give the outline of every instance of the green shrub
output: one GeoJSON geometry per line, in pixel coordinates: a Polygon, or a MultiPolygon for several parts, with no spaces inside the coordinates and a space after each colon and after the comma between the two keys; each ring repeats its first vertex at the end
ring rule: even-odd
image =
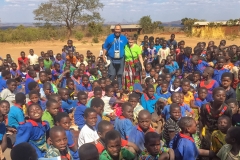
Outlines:
{"type": "Polygon", "coordinates": [[[78,30],[75,34],[75,38],[79,41],[81,41],[83,37],[83,33],[79,31],[78,30]]]}
{"type": "Polygon", "coordinates": [[[99,43],[98,37],[95,37],[92,39],[93,43],[99,43]]]}

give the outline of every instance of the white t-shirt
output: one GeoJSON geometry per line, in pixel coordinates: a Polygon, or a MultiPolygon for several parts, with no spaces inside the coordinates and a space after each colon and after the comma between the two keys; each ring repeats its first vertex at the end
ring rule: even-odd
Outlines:
{"type": "Polygon", "coordinates": [[[38,64],[38,56],[35,54],[31,55],[28,55],[29,61],[30,61],[30,65],[38,64]]]}
{"type": "Polygon", "coordinates": [[[15,101],[15,93],[12,92],[7,88],[3,90],[2,91],[0,96],[2,100],[5,100],[9,102],[10,103],[10,107],[14,105],[14,102],[12,101],[15,101]]]}
{"type": "Polygon", "coordinates": [[[161,62],[164,58],[166,61],[166,57],[170,54],[170,49],[168,47],[164,49],[163,48],[159,49],[159,50],[158,54],[160,59],[159,62],[161,62]]]}
{"type": "Polygon", "coordinates": [[[82,65],[82,63],[86,66],[89,64],[85,61],[81,62],[78,61],[76,65],[76,66],[78,69],[81,63],[82,65]]]}
{"type": "Polygon", "coordinates": [[[93,129],[92,129],[87,125],[85,124],[81,130],[79,134],[78,143],[78,147],[82,147],[80,146],[86,143],[96,142],[99,138],[99,137],[95,128],[93,129]]]}

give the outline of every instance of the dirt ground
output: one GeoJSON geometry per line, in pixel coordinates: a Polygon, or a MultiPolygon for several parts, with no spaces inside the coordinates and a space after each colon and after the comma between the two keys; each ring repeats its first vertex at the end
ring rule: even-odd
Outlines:
{"type": "MultiPolygon", "coordinates": [[[[0,43],[0,48],[2,48],[0,53],[0,57],[5,58],[6,54],[11,54],[12,58],[16,61],[19,56],[20,58],[20,52],[24,50],[27,56],[29,52],[29,49],[34,49],[35,53],[39,55],[41,51],[53,50],[54,54],[61,53],[62,46],[63,47],[66,43],[67,42],[57,41],[38,41],[40,42],[22,43],[0,43]]],[[[74,44],[74,45],[79,53],[86,55],[86,51],[89,50],[95,55],[98,56],[104,39],[104,37],[102,37],[100,43],[94,44],[96,43],[91,43],[91,39],[87,38],[82,41],[78,41],[74,39],[73,38],[74,44]]],[[[192,37],[186,37],[185,35],[181,34],[176,34],[176,39],[177,41],[184,40],[186,44],[186,46],[194,47],[198,42],[204,42],[208,43],[209,41],[213,40],[218,47],[220,40],[221,39],[203,39],[192,37]]],[[[240,39],[237,39],[233,41],[227,40],[227,45],[231,45],[235,44],[239,46],[240,44],[240,39]]],[[[149,36],[160,37],[164,37],[165,39],[169,39],[170,35],[155,34],[153,35],[147,35],[149,36]]],[[[10,160],[10,149],[7,149],[4,154],[7,160],[10,160]]],[[[144,35],[139,36],[138,44],[142,40],[144,35]]]]}
{"type": "MultiPolygon", "coordinates": [[[[26,55],[28,55],[29,51],[30,48],[34,49],[35,53],[39,55],[41,51],[53,50],[55,55],[57,53],[61,53],[62,46],[63,47],[66,43],[66,41],[38,41],[40,42],[22,43],[0,43],[0,48],[2,48],[0,55],[3,58],[7,54],[11,54],[12,58],[16,61],[19,56],[21,51],[25,51],[26,55]]],[[[96,44],[91,42],[90,38],[86,38],[81,41],[78,41],[73,39],[74,45],[79,53],[86,55],[86,50],[91,50],[94,55],[98,56],[104,39],[104,37],[102,37],[100,42],[96,44]]],[[[220,41],[220,39],[203,39],[192,37],[186,37],[186,36],[182,34],[178,34],[177,33],[176,38],[177,41],[184,40],[186,44],[186,46],[194,47],[198,42],[204,42],[208,43],[210,40],[214,40],[216,45],[218,46],[220,41]]],[[[227,45],[231,45],[233,44],[240,45],[240,39],[237,39],[233,41],[227,40],[227,45]]],[[[165,39],[169,39],[170,35],[155,34],[153,35],[147,35],[149,36],[160,37],[164,37],[165,39]]],[[[142,40],[144,35],[141,35],[139,38],[138,43],[142,40]]]]}

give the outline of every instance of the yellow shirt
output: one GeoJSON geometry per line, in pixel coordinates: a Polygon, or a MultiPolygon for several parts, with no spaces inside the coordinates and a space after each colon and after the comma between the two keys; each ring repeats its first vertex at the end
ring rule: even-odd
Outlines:
{"type": "Polygon", "coordinates": [[[194,98],[194,97],[192,92],[188,91],[186,95],[184,95],[184,103],[190,106],[190,101],[195,99],[194,98]]]}

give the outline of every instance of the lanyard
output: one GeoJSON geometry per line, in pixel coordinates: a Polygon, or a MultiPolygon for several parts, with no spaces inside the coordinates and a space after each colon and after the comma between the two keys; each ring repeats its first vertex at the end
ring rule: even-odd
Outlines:
{"type": "Polygon", "coordinates": [[[118,39],[117,38],[115,43],[114,41],[114,53],[117,49],[118,50],[120,54],[120,36],[118,39]],[[118,46],[115,47],[116,41],[117,43],[118,41],[118,46]],[[117,47],[117,48],[116,49],[116,47],[117,47]]]}

